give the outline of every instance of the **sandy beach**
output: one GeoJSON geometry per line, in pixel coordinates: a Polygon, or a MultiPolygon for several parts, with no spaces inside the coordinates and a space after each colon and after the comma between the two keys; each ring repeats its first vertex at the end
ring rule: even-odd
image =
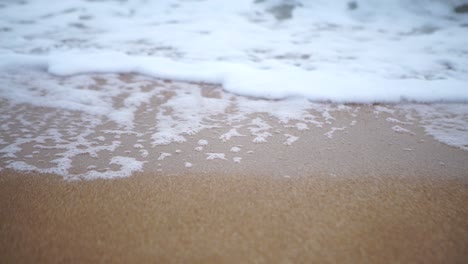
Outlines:
{"type": "Polygon", "coordinates": [[[166,0],[154,1],[132,0],[5,0],[0,2],[0,264],[7,263],[442,263],[468,263],[468,2],[464,0],[429,0],[407,1],[346,0],[342,1],[307,0],[166,0]]]}
{"type": "Polygon", "coordinates": [[[0,188],[1,232],[0,253],[3,263],[83,263],[110,262],[117,263],[140,262],[175,263],[287,263],[291,262],[350,263],[464,263],[468,256],[468,207],[468,181],[464,179],[426,175],[415,176],[365,175],[332,178],[327,175],[316,174],[295,178],[277,178],[266,175],[247,174],[243,175],[228,175],[216,174],[168,176],[141,174],[126,179],[67,182],[58,177],[39,175],[22,175],[14,173],[2,174],[0,188]]]}
{"type": "MultiPolygon", "coordinates": [[[[284,133],[295,133],[299,138],[294,144],[285,145],[282,138],[272,136],[267,143],[252,143],[252,137],[238,137],[226,142],[218,140],[224,127],[208,129],[188,138],[187,142],[149,148],[145,170],[121,179],[67,180],[60,176],[32,173],[19,173],[7,168],[0,172],[0,254],[3,263],[92,263],[101,262],[124,263],[134,262],[181,263],[301,263],[306,262],[329,263],[464,263],[468,257],[468,154],[463,150],[437,142],[416,124],[404,126],[412,133],[403,133],[392,130],[393,123],[388,121],[389,113],[375,111],[379,105],[354,105],[352,109],[359,108],[357,118],[337,111],[334,115],[334,124],[348,124],[354,119],[356,124],[343,131],[336,131],[332,138],[324,137],[327,127],[299,131],[274,122],[271,131],[280,130],[284,133]],[[210,160],[206,153],[225,152],[223,157],[210,160]],[[203,151],[196,151],[201,139],[210,142],[203,151]],[[231,146],[240,146],[241,151],[230,152],[231,146]],[[231,160],[236,156],[243,156],[239,164],[231,160]],[[172,153],[162,160],[160,153],[172,153]],[[184,166],[189,160],[193,166],[184,166]]],[[[81,154],[72,172],[86,170],[89,164],[109,159],[104,152],[98,159],[81,154]]],[[[122,138],[122,147],[128,155],[138,157],[140,148],[133,148],[132,139],[122,138]]]]}

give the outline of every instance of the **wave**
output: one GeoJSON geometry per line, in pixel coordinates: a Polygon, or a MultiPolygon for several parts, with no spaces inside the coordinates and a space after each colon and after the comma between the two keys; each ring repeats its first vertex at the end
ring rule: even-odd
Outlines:
{"type": "MultiPolygon", "coordinates": [[[[133,72],[156,77],[195,82],[221,83],[225,90],[238,94],[266,98],[303,97],[320,101],[355,102],[397,102],[407,100],[421,102],[468,102],[468,39],[466,35],[468,16],[462,12],[465,1],[452,0],[386,1],[369,0],[341,1],[248,0],[238,1],[75,1],[51,2],[53,1],[5,1],[0,7],[0,19],[2,34],[0,41],[0,64],[4,71],[26,66],[58,75],[67,75],[91,72],[133,72]]],[[[0,91],[4,95],[11,91],[0,91]]]]}

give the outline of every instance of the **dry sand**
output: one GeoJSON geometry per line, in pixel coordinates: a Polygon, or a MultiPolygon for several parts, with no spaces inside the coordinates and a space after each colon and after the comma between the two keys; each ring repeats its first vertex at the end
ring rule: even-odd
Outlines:
{"type": "Polygon", "coordinates": [[[1,213],[0,254],[3,263],[98,263],[141,263],[182,262],[205,263],[283,263],[287,262],[312,263],[466,263],[468,256],[468,180],[426,176],[416,177],[380,175],[368,176],[330,177],[326,175],[306,175],[296,178],[282,178],[265,175],[204,175],[158,176],[150,174],[140,174],[126,179],[67,182],[56,176],[7,174],[0,178],[0,209],[1,213]]]}
{"type": "MultiPolygon", "coordinates": [[[[123,179],[83,181],[66,181],[60,176],[37,174],[22,174],[6,169],[0,172],[0,263],[166,263],[371,263],[466,263],[468,259],[468,153],[433,140],[417,124],[405,126],[414,134],[393,132],[384,112],[375,117],[375,105],[359,106],[356,126],[349,126],[355,118],[335,112],[334,126],[348,125],[346,131],[337,131],[330,140],[323,136],[329,127],[298,131],[277,125],[271,129],[300,136],[299,140],[290,146],[284,146],[284,137],[271,137],[266,144],[254,144],[251,137],[240,137],[228,142],[220,142],[219,137],[229,126],[205,130],[189,138],[186,143],[155,147],[148,156],[144,172],[123,179]],[[226,160],[206,160],[206,152],[221,152],[226,153],[226,160]],[[202,152],[193,151],[200,139],[211,141],[202,152]],[[173,154],[163,161],[158,160],[159,151],[173,154]],[[231,147],[242,145],[240,153],[228,152],[231,147]],[[239,164],[231,160],[237,155],[243,156],[239,164]],[[183,166],[189,160],[193,167],[183,166]]],[[[77,172],[85,170],[90,163],[100,161],[107,165],[109,158],[102,154],[97,160],[81,155],[75,163],[77,172]]],[[[122,135],[122,153],[137,156],[139,149],[132,148],[136,139],[122,135]]],[[[268,121],[268,115],[257,114],[268,121]]],[[[25,108],[30,113],[38,112],[25,108]]]]}

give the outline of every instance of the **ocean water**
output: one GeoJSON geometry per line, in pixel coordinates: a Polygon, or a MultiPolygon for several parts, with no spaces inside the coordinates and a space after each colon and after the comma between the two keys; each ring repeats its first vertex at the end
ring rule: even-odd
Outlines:
{"type": "Polygon", "coordinates": [[[64,1],[28,0],[3,2],[0,7],[0,59],[2,67],[23,66],[36,67],[56,75],[67,75],[90,72],[135,72],[156,77],[221,84],[225,90],[238,94],[268,98],[281,98],[293,96],[303,96],[313,100],[327,100],[343,102],[398,102],[404,100],[423,102],[435,102],[439,101],[468,102],[468,14],[455,12],[456,7],[468,2],[451,0],[387,1],[369,0],[353,1],[297,0],[181,1],[177,0],[146,1],[140,0],[118,1],[64,1]]]}
{"type": "MultiPolygon", "coordinates": [[[[463,8],[468,2],[463,0],[380,1],[376,0],[336,1],[314,0],[247,0],[231,1],[209,0],[179,0],[77,1],[22,0],[0,2],[0,93],[2,129],[0,140],[1,168],[59,174],[71,178],[108,178],[128,176],[144,167],[151,149],[170,144],[186,142],[189,136],[226,123],[232,126],[218,138],[224,142],[236,137],[251,136],[254,143],[266,143],[275,136],[271,124],[260,118],[249,118],[255,113],[266,112],[280,124],[293,127],[298,131],[328,126],[323,138],[329,139],[349,127],[333,124],[333,111],[354,114],[344,103],[391,103],[393,111],[416,116],[427,133],[443,143],[468,150],[468,15],[463,8]],[[99,153],[118,153],[100,168],[98,163],[85,171],[73,171],[80,154],[96,158],[99,153]],[[123,151],[120,135],[133,135],[140,156],[136,158],[123,151]],[[35,116],[34,108],[48,109],[44,113],[53,116],[56,110],[60,115],[53,118],[35,116]],[[222,87],[225,92],[216,92],[214,97],[204,95],[213,85],[222,87]],[[98,135],[110,121],[116,129],[104,132],[114,139],[98,135]],[[148,122],[149,131],[140,132],[142,118],[148,122]],[[36,156],[45,153],[56,157],[41,157],[43,165],[38,164],[36,156]],[[216,120],[227,112],[231,113],[228,119],[216,120]],[[168,84],[160,80],[177,81],[168,84]],[[62,124],[71,122],[65,129],[62,124]],[[160,109],[150,109],[156,104],[160,109]],[[254,100],[250,98],[275,100],[254,100]]],[[[412,122],[411,118],[401,120],[391,117],[395,133],[413,133],[404,126],[412,122]]],[[[282,135],[286,147],[292,145],[301,138],[291,133],[282,135]]],[[[223,153],[206,152],[208,160],[226,158],[223,153]]],[[[242,157],[238,156],[233,162],[241,163],[242,157]]],[[[205,151],[201,144],[195,151],[205,151]]],[[[168,156],[158,152],[164,160],[168,156]]],[[[188,160],[185,167],[193,167],[188,160]]]]}

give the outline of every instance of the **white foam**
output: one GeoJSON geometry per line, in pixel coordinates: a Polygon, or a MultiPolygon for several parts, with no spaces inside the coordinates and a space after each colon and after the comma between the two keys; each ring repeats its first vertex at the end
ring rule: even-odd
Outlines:
{"type": "Polygon", "coordinates": [[[81,176],[82,178],[89,179],[105,178],[109,179],[116,178],[128,177],[134,173],[140,171],[142,171],[144,162],[135,159],[130,157],[125,157],[117,156],[112,158],[109,164],[113,165],[112,164],[120,166],[120,170],[116,171],[111,170],[107,170],[103,172],[94,171],[89,171],[81,176]]]}
{"type": "Polygon", "coordinates": [[[196,149],[195,150],[199,152],[203,151],[203,147],[202,146],[198,146],[194,148],[196,149]]]}
{"type": "Polygon", "coordinates": [[[295,123],[297,124],[295,125],[298,130],[303,131],[305,130],[309,130],[309,126],[308,128],[307,124],[300,122],[299,123],[295,123]]]}
{"type": "Polygon", "coordinates": [[[156,131],[151,137],[153,140],[153,145],[167,145],[174,142],[181,143],[186,142],[188,136],[194,135],[203,129],[215,127],[217,125],[208,125],[204,122],[204,118],[215,113],[222,113],[230,103],[226,100],[221,100],[217,98],[209,98],[201,96],[198,85],[185,84],[185,89],[172,89],[175,95],[158,107],[162,110],[158,112],[156,118],[158,122],[156,125],[156,131]]]}
{"type": "Polygon", "coordinates": [[[241,151],[241,148],[237,147],[232,147],[230,150],[231,152],[236,153],[241,151]]]}
{"type": "Polygon", "coordinates": [[[288,134],[284,134],[284,136],[287,138],[286,141],[282,144],[290,146],[291,145],[299,139],[299,137],[288,134]]]}
{"type": "Polygon", "coordinates": [[[67,173],[67,168],[63,168],[59,167],[55,168],[40,168],[22,161],[14,161],[10,163],[7,167],[8,168],[24,172],[30,172],[49,173],[61,175],[70,180],[77,179],[87,179],[89,180],[101,178],[110,179],[115,178],[130,177],[134,172],[142,171],[143,165],[145,162],[136,160],[136,159],[129,157],[116,156],[111,159],[109,165],[118,165],[120,168],[117,170],[106,170],[102,172],[95,170],[94,171],[95,167],[88,167],[88,172],[80,174],[71,174],[67,173]]]}
{"type": "Polygon", "coordinates": [[[332,127],[331,130],[324,134],[324,135],[330,139],[333,138],[333,134],[337,131],[343,131],[347,128],[345,127],[332,127]]]}
{"type": "Polygon", "coordinates": [[[223,153],[206,153],[207,157],[206,159],[209,160],[216,160],[214,159],[226,160],[225,154],[223,153]]]}
{"type": "Polygon", "coordinates": [[[405,125],[411,125],[414,123],[410,122],[401,121],[395,118],[389,117],[385,119],[387,120],[385,121],[392,123],[400,124],[405,125]]]}
{"type": "Polygon", "coordinates": [[[148,157],[149,153],[148,151],[144,149],[140,149],[139,152],[141,156],[141,157],[145,158],[148,157]]]}
{"type": "Polygon", "coordinates": [[[229,141],[232,137],[242,137],[246,136],[238,132],[236,128],[232,128],[227,132],[223,134],[219,137],[223,142],[229,141]]]}
{"type": "Polygon", "coordinates": [[[248,128],[253,136],[255,136],[255,137],[252,141],[255,143],[263,143],[267,142],[267,138],[272,136],[272,135],[269,131],[272,127],[266,123],[263,119],[257,117],[251,121],[250,125],[248,128]]]}
{"type": "Polygon", "coordinates": [[[410,130],[397,125],[395,126],[394,127],[393,125],[392,130],[398,133],[405,133],[414,135],[414,133],[410,131],[410,130]]]}
{"type": "Polygon", "coordinates": [[[161,152],[159,157],[158,158],[159,161],[166,159],[168,157],[172,156],[172,154],[164,152],[161,152]]]}
{"type": "Polygon", "coordinates": [[[424,105],[401,105],[397,108],[407,113],[407,119],[415,119],[410,115],[414,115],[421,119],[420,123],[421,123],[427,134],[433,137],[437,140],[448,145],[453,146],[468,151],[468,105],[464,104],[442,104],[424,105]]]}
{"type": "MultiPolygon", "coordinates": [[[[347,7],[349,1],[294,1],[294,5],[279,1],[266,1],[260,4],[250,0],[234,1],[222,4],[216,0],[175,3],[168,1],[144,2],[135,1],[117,2],[83,2],[67,1],[60,4],[45,1],[29,0],[20,6],[8,2],[0,11],[0,21],[5,29],[0,42],[0,65],[5,68],[28,67],[58,75],[67,75],[92,72],[109,73],[135,72],[160,78],[221,84],[227,90],[238,94],[268,98],[282,98],[292,96],[303,96],[315,100],[329,100],[343,102],[398,102],[402,100],[412,100],[422,102],[447,101],[468,102],[468,94],[466,85],[468,63],[465,56],[467,41],[465,36],[468,17],[452,12],[457,1],[422,0],[415,4],[403,0],[380,2],[373,0],[359,1],[357,9],[352,10],[347,7]],[[278,10],[283,10],[285,16],[278,17],[278,10]]],[[[131,113],[126,110],[115,117],[131,113]]]]}
{"type": "Polygon", "coordinates": [[[203,139],[201,139],[198,141],[198,145],[201,146],[207,146],[208,145],[208,141],[203,139]]]}

